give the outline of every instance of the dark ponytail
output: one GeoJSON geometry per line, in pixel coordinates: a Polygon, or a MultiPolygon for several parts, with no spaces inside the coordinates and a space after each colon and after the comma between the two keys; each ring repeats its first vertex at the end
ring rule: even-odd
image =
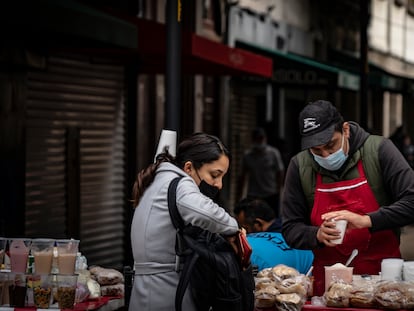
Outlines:
{"type": "Polygon", "coordinates": [[[165,162],[169,162],[173,163],[174,159],[172,155],[169,154],[167,150],[157,156],[155,163],[151,164],[146,168],[141,170],[137,175],[137,177],[133,187],[133,204],[134,208],[137,206],[143,194],[148,187],[153,181],[155,177],[156,171],[161,163],[165,162]]]}

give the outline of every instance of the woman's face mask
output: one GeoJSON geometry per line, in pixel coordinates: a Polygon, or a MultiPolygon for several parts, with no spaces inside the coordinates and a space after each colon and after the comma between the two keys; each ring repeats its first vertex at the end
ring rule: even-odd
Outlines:
{"type": "Polygon", "coordinates": [[[219,188],[216,187],[209,184],[203,180],[201,180],[199,187],[201,193],[202,193],[211,199],[214,200],[217,196],[219,192],[219,188]]]}
{"type": "Polygon", "coordinates": [[[349,156],[344,152],[343,148],[344,144],[344,135],[342,132],[342,141],[341,148],[335,152],[326,157],[324,157],[317,155],[313,153],[312,154],[316,162],[322,167],[330,171],[335,171],[342,167],[342,166],[345,162],[349,156]]]}
{"type": "Polygon", "coordinates": [[[195,175],[193,175],[193,179],[198,183],[201,194],[202,193],[213,200],[217,199],[218,194],[222,186],[223,178],[227,171],[229,167],[229,158],[225,155],[221,155],[217,160],[208,163],[204,163],[200,168],[196,168],[191,162],[186,165],[192,165],[188,167],[188,172],[191,176],[191,171],[195,172],[195,175]]]}
{"type": "Polygon", "coordinates": [[[213,200],[217,197],[218,194],[220,189],[207,183],[205,180],[200,177],[198,172],[196,169],[196,173],[198,177],[200,180],[199,188],[201,193],[213,200]]]}

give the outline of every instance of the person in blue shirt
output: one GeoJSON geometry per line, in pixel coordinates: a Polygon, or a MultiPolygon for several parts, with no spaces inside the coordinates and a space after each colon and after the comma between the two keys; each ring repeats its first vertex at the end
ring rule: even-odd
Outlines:
{"type": "Polygon", "coordinates": [[[257,267],[258,271],[275,266],[279,264],[284,264],[297,270],[301,273],[306,274],[312,266],[313,260],[313,255],[312,251],[295,249],[288,245],[280,232],[281,228],[281,224],[280,219],[276,218],[274,210],[263,200],[255,199],[243,199],[234,207],[234,213],[241,227],[245,228],[247,232],[247,239],[252,248],[251,263],[257,267]]]}

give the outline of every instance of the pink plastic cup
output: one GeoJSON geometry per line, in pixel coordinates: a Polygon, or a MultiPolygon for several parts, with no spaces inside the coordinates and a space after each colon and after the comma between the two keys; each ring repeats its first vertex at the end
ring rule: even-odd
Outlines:
{"type": "Polygon", "coordinates": [[[9,240],[9,245],[10,263],[12,272],[22,273],[26,273],[27,267],[27,262],[30,249],[31,239],[23,238],[14,238],[9,240]]]}

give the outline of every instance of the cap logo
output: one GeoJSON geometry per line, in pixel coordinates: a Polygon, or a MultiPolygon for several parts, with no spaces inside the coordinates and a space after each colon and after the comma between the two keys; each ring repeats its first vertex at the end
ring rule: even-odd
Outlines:
{"type": "Polygon", "coordinates": [[[320,128],[320,123],[316,124],[316,118],[305,118],[304,120],[304,124],[303,133],[306,133],[313,130],[318,128],[319,126],[320,128]]]}

